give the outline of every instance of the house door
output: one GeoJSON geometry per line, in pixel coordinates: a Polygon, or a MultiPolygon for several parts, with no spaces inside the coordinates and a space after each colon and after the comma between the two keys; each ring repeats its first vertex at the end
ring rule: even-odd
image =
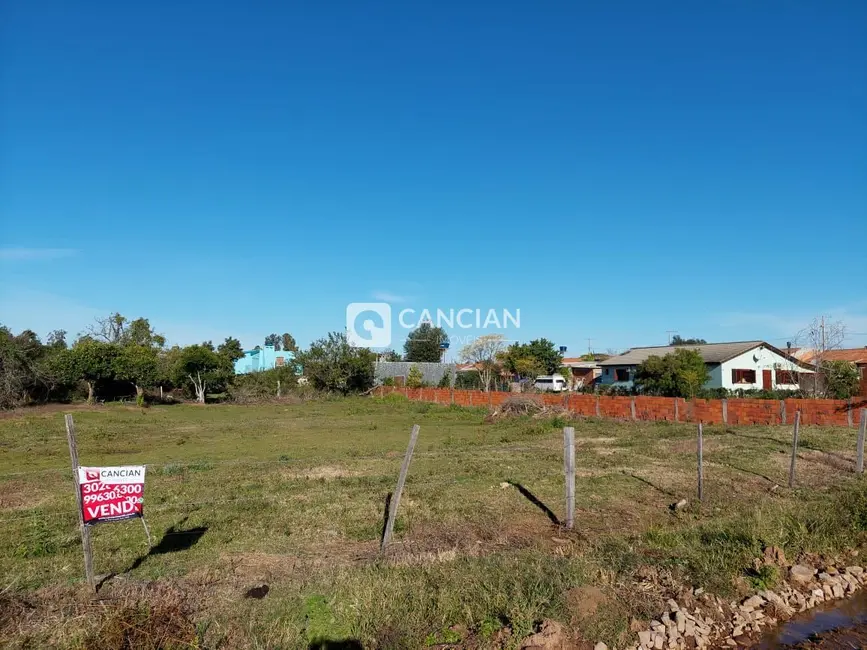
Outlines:
{"type": "Polygon", "coordinates": [[[772,371],[767,369],[762,371],[762,389],[770,391],[772,388],[772,371]]]}

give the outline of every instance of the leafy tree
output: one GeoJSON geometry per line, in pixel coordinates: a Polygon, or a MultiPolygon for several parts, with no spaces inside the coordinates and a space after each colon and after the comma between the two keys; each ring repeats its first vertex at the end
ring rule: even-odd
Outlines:
{"type": "Polygon", "coordinates": [[[562,355],[550,340],[541,337],[526,344],[515,343],[510,346],[503,355],[503,361],[507,370],[522,377],[534,377],[540,375],[547,375],[555,373],[562,364],[562,355]]]}
{"type": "Polygon", "coordinates": [[[0,325],[0,408],[11,408],[30,401],[38,393],[44,393],[50,382],[50,376],[44,362],[46,351],[33,331],[27,330],[16,336],[6,327],[0,325]]]}
{"type": "Polygon", "coordinates": [[[314,387],[321,390],[338,391],[344,394],[369,390],[374,385],[374,368],[375,354],[367,348],[355,348],[349,345],[345,333],[334,332],[312,343],[309,349],[298,353],[297,358],[304,369],[304,374],[314,387]]]}
{"type": "Polygon", "coordinates": [[[54,349],[66,349],[67,347],[66,336],[67,334],[66,330],[58,329],[51,332],[46,339],[46,345],[54,349]]]}
{"type": "Polygon", "coordinates": [[[277,333],[272,333],[265,337],[264,342],[265,346],[273,346],[278,352],[281,348],[281,338],[277,333]]]}
{"type": "Polygon", "coordinates": [[[237,338],[227,337],[224,342],[217,347],[217,352],[228,360],[232,364],[244,357],[244,351],[239,340],[237,338]]]}
{"type": "Polygon", "coordinates": [[[425,386],[423,371],[415,364],[411,366],[406,378],[406,386],[409,388],[419,388],[425,386]]]}
{"type": "Polygon", "coordinates": [[[858,369],[855,364],[845,361],[840,360],[838,361],[827,361],[822,364],[825,386],[825,392],[828,397],[839,399],[847,399],[858,394],[860,387],[860,378],[858,369]]]}
{"type": "Polygon", "coordinates": [[[165,346],[166,340],[164,336],[155,332],[146,318],[138,318],[128,323],[120,338],[120,343],[126,345],[135,345],[161,349],[165,346]]]}
{"type": "Polygon", "coordinates": [[[483,390],[489,391],[494,377],[499,374],[502,368],[499,359],[506,347],[504,337],[499,334],[492,334],[479,337],[461,349],[460,357],[463,362],[473,364],[479,374],[483,390]]]}
{"type": "Polygon", "coordinates": [[[87,402],[93,404],[98,384],[115,379],[115,359],[120,348],[116,345],[86,336],[81,338],[70,348],[57,355],[54,367],[58,375],[70,383],[83,380],[87,385],[88,393],[87,402]]]}
{"type": "Polygon", "coordinates": [[[403,360],[400,354],[393,350],[387,350],[384,352],[379,354],[379,360],[386,362],[399,362],[403,360]]]}
{"type": "Polygon", "coordinates": [[[120,347],[114,360],[115,378],[121,381],[129,381],[134,385],[138,400],[142,399],[144,390],[157,384],[159,377],[159,361],[157,348],[146,345],[131,344],[120,347]]]}
{"type": "Polygon", "coordinates": [[[293,336],[287,332],[282,335],[281,339],[282,349],[285,351],[289,351],[294,353],[298,353],[298,347],[296,342],[293,336]]]}
{"type": "Polygon", "coordinates": [[[448,342],[449,338],[445,330],[439,327],[434,327],[430,322],[424,322],[408,335],[404,345],[404,360],[411,362],[439,362],[442,357],[442,350],[441,345],[448,342]]]}
{"type": "Polygon", "coordinates": [[[699,353],[694,350],[679,349],[661,357],[657,355],[653,355],[637,367],[635,381],[636,387],[643,392],[650,394],[673,397],[693,397],[710,378],[710,374],[704,361],[699,353]]]}
{"type": "Polygon", "coordinates": [[[701,338],[689,338],[685,339],[679,336],[680,335],[675,335],[671,340],[670,345],[674,346],[689,345],[694,345],[705,344],[708,342],[701,338]]]}
{"type": "Polygon", "coordinates": [[[205,396],[209,385],[213,388],[225,380],[228,372],[227,360],[205,344],[191,345],[181,349],[176,358],[174,368],[174,378],[177,385],[191,386],[198,403],[205,403],[205,396]]]}

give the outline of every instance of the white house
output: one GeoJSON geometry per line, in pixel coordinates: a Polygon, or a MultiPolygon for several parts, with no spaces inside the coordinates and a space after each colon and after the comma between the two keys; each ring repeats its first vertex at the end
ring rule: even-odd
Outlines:
{"type": "Polygon", "coordinates": [[[799,375],[813,372],[812,367],[764,341],[746,341],[739,342],[633,348],[624,353],[601,362],[602,372],[599,384],[629,388],[633,386],[637,366],[651,356],[663,356],[679,349],[696,350],[708,366],[710,377],[703,388],[720,388],[749,390],[753,389],[776,390],[797,390],[799,386],[799,375]]]}

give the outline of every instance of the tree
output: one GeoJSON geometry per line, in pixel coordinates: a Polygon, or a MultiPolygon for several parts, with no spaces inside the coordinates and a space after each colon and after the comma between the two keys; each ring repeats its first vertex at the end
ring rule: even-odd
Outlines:
{"type": "Polygon", "coordinates": [[[116,312],[104,318],[94,318],[96,324],[88,327],[87,332],[88,337],[105,343],[114,344],[121,343],[128,320],[123,316],[116,312]]]}
{"type": "Polygon", "coordinates": [[[95,398],[96,390],[99,384],[115,378],[115,359],[119,350],[119,346],[84,335],[73,346],[57,355],[54,366],[59,376],[69,382],[83,381],[87,384],[88,393],[87,402],[92,404],[95,398]]]}
{"type": "Polygon", "coordinates": [[[264,344],[266,346],[273,346],[276,351],[279,351],[281,348],[281,338],[277,333],[272,333],[265,337],[264,344]]]}
{"type": "Polygon", "coordinates": [[[707,344],[707,341],[701,338],[689,338],[685,339],[676,334],[671,340],[670,345],[674,346],[691,345],[707,344]]]}
{"type": "Polygon", "coordinates": [[[227,360],[205,344],[188,346],[180,350],[174,365],[174,375],[177,385],[183,385],[192,386],[197,402],[205,404],[205,396],[209,385],[213,387],[225,379],[227,370],[227,360]]]}
{"type": "Polygon", "coordinates": [[[522,377],[534,378],[539,375],[549,375],[555,373],[562,365],[562,355],[550,340],[541,337],[526,344],[514,343],[506,350],[503,356],[504,365],[509,371],[522,377]]]}
{"type": "Polygon", "coordinates": [[[704,361],[699,353],[694,350],[679,349],[661,357],[657,355],[652,355],[639,365],[636,371],[635,382],[637,388],[641,391],[649,394],[673,397],[693,397],[704,384],[710,379],[710,374],[704,361]]]}
{"type": "Polygon", "coordinates": [[[66,336],[67,334],[66,330],[58,329],[53,331],[46,337],[46,345],[54,349],[66,349],[67,347],[66,336]]]}
{"type": "Polygon", "coordinates": [[[309,349],[298,353],[297,358],[304,370],[304,374],[315,388],[322,390],[338,391],[344,394],[369,390],[373,386],[375,353],[365,348],[355,348],[349,345],[345,333],[333,332],[312,343],[309,349]]]}
{"type": "Polygon", "coordinates": [[[419,388],[425,385],[423,371],[415,364],[411,366],[406,378],[406,386],[409,388],[419,388]]]}
{"type": "Polygon", "coordinates": [[[227,337],[224,342],[217,347],[217,352],[228,360],[229,363],[233,364],[238,360],[244,357],[244,351],[239,340],[237,338],[227,337]]]}
{"type": "Polygon", "coordinates": [[[393,350],[390,349],[383,352],[378,355],[380,361],[387,362],[399,362],[403,360],[400,354],[393,350]]]}
{"type": "Polygon", "coordinates": [[[152,387],[157,384],[159,377],[159,362],[157,348],[146,345],[131,344],[120,347],[114,360],[115,378],[121,381],[129,381],[135,386],[137,399],[142,400],[144,389],[152,387]]]}
{"type": "Polygon", "coordinates": [[[285,351],[289,351],[294,353],[298,353],[298,347],[296,342],[293,336],[287,332],[283,334],[281,338],[282,348],[285,351]]]}
{"type": "Polygon", "coordinates": [[[812,378],[813,392],[813,397],[821,397],[829,393],[827,370],[834,368],[826,364],[825,353],[829,350],[841,348],[846,336],[846,325],[840,321],[826,321],[823,316],[815,318],[795,336],[795,340],[799,346],[815,351],[810,361],[815,367],[815,373],[812,378]]]}
{"type": "Polygon", "coordinates": [[[442,345],[448,342],[449,338],[445,330],[439,327],[434,327],[430,322],[423,322],[407,336],[404,346],[404,360],[411,362],[440,362],[443,351],[442,345]]]}
{"type": "Polygon", "coordinates": [[[506,347],[504,337],[499,334],[492,334],[479,337],[461,349],[460,354],[461,361],[472,364],[478,372],[484,391],[489,392],[493,378],[503,369],[498,360],[506,347]]]}
{"type": "Polygon", "coordinates": [[[847,361],[837,360],[839,361],[824,361],[822,371],[825,383],[824,390],[826,396],[836,399],[848,399],[858,394],[860,387],[860,375],[856,365],[847,361]]]}
{"type": "Polygon", "coordinates": [[[51,383],[50,374],[45,364],[46,350],[32,331],[26,330],[15,336],[8,327],[0,326],[0,408],[11,408],[28,402],[38,393],[44,393],[51,383]]]}
{"type": "Polygon", "coordinates": [[[135,345],[161,349],[165,346],[166,340],[164,336],[155,332],[146,318],[138,318],[128,323],[120,338],[119,343],[126,345],[135,345]]]}

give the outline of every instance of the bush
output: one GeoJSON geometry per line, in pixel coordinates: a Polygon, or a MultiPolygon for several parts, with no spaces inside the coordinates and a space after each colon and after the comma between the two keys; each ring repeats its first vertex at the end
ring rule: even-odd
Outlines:
{"type": "Polygon", "coordinates": [[[277,398],[277,382],[280,381],[281,393],[284,397],[294,391],[298,385],[298,380],[293,367],[289,366],[282,367],[235,376],[233,383],[228,387],[229,398],[233,401],[245,403],[277,398]]]}

